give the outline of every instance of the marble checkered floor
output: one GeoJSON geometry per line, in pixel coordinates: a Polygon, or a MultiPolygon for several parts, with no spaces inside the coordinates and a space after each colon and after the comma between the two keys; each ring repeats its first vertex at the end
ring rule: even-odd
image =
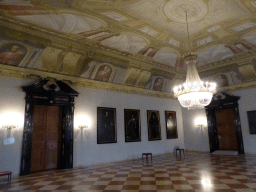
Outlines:
{"type": "Polygon", "coordinates": [[[198,153],[186,152],[186,157],[178,158],[173,154],[153,156],[153,161],[144,162],[140,159],[124,161],[114,163],[104,164],[82,168],[78,168],[67,170],[58,170],[32,174],[28,176],[13,178],[11,186],[6,186],[2,177],[0,183],[0,191],[20,191],[24,192],[29,191],[52,191],[69,192],[73,191],[100,192],[148,192],[201,191],[209,192],[214,191],[220,191],[227,192],[231,191],[242,192],[256,191],[256,155],[221,156],[217,155],[211,155],[208,153],[198,153]]]}

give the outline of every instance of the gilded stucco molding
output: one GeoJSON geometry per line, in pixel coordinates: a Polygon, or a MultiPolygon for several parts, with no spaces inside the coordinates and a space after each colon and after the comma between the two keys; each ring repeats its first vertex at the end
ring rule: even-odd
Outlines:
{"type": "Polygon", "coordinates": [[[215,62],[198,67],[198,72],[200,73],[200,77],[204,77],[218,73],[225,71],[228,71],[233,70],[244,65],[250,64],[253,63],[256,57],[256,49],[254,49],[247,52],[243,52],[231,58],[220,61],[215,62]]]}
{"type": "Polygon", "coordinates": [[[137,61],[144,63],[142,67],[151,66],[151,68],[156,68],[160,70],[168,71],[171,73],[176,73],[176,69],[173,67],[158,63],[154,62],[152,58],[146,57],[140,59],[136,57],[132,57],[132,54],[119,51],[109,47],[105,47],[96,43],[90,43],[93,41],[87,41],[83,42],[78,38],[76,39],[74,35],[66,35],[68,34],[58,32],[54,30],[49,29],[45,30],[42,28],[34,25],[30,26],[26,21],[21,23],[13,19],[9,19],[5,20],[3,16],[0,20],[0,25],[6,28],[6,35],[13,37],[13,38],[18,37],[22,40],[28,40],[33,43],[40,44],[46,46],[53,46],[53,45],[57,48],[68,49],[70,48],[80,50],[79,52],[84,52],[84,50],[89,52],[95,52],[92,57],[97,57],[97,59],[105,62],[109,61],[116,65],[122,65],[128,67],[126,64],[132,61],[136,62],[137,61]],[[8,29],[11,28],[12,32],[8,29]],[[16,33],[13,32],[16,30],[16,33]]]}
{"type": "Polygon", "coordinates": [[[174,99],[173,94],[164,92],[156,91],[129,86],[127,86],[116,84],[98,81],[83,78],[77,77],[73,77],[69,75],[60,74],[48,72],[45,71],[32,69],[22,68],[6,65],[0,64],[0,74],[1,76],[5,76],[19,78],[33,79],[38,78],[51,78],[59,80],[62,80],[66,82],[72,82],[71,84],[74,86],[84,87],[94,89],[98,89],[111,91],[116,92],[121,92],[131,94],[135,94],[149,96],[164,98],[169,99],[174,99]]]}
{"type": "Polygon", "coordinates": [[[227,92],[231,92],[243,90],[248,89],[256,88],[256,81],[250,81],[252,82],[247,82],[234,85],[230,86],[223,87],[218,89],[219,92],[223,92],[223,91],[227,92]]]}

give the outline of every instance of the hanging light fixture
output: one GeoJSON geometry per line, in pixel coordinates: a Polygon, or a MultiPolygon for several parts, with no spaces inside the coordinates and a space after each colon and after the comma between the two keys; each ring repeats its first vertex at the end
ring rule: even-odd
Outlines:
{"type": "MultiPolygon", "coordinates": [[[[197,53],[195,52],[187,52],[189,53],[185,53],[182,57],[187,65],[187,71],[186,82],[182,85],[181,85],[174,87],[174,95],[179,101],[182,106],[186,108],[191,109],[203,108],[208,105],[209,105],[212,99],[213,95],[216,91],[216,83],[212,82],[203,82],[200,78],[196,68],[197,58],[197,53]]],[[[186,12],[186,18],[188,37],[188,42],[190,43],[188,26],[187,11],[186,12]]]]}

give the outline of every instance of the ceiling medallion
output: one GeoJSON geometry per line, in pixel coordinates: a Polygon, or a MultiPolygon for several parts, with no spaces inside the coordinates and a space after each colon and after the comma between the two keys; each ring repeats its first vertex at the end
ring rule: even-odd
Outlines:
{"type": "Polygon", "coordinates": [[[171,0],[167,2],[163,9],[164,14],[170,19],[176,22],[182,23],[186,23],[186,19],[185,11],[187,11],[188,18],[188,22],[190,23],[195,22],[201,19],[208,13],[208,9],[207,5],[202,1],[204,0],[171,0]]]}

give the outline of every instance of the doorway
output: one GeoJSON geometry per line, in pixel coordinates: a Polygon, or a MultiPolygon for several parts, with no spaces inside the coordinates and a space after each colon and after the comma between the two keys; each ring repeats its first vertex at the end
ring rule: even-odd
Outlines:
{"type": "Polygon", "coordinates": [[[22,90],[26,92],[25,103],[25,114],[23,134],[20,170],[20,176],[31,174],[31,171],[38,171],[57,168],[60,169],[68,169],[73,168],[73,129],[74,107],[74,100],[79,94],[67,84],[61,81],[53,79],[43,79],[30,85],[22,86],[22,90]],[[34,127],[34,123],[39,125],[34,127]]]}
{"type": "Polygon", "coordinates": [[[209,140],[210,152],[212,153],[217,150],[225,150],[238,151],[239,154],[244,154],[243,138],[241,128],[240,118],[238,105],[238,101],[240,97],[221,92],[214,95],[213,99],[209,105],[205,107],[206,115],[207,115],[208,127],[209,140]]]}
{"type": "Polygon", "coordinates": [[[219,145],[219,149],[222,150],[238,151],[237,141],[235,127],[234,121],[234,117],[233,110],[231,109],[219,109],[215,111],[216,120],[217,130],[219,145]]]}
{"type": "Polygon", "coordinates": [[[60,151],[60,145],[61,119],[62,121],[61,112],[61,108],[58,106],[34,105],[34,110],[33,130],[32,139],[31,162],[31,172],[35,172],[58,168],[59,157],[60,151]]]}

